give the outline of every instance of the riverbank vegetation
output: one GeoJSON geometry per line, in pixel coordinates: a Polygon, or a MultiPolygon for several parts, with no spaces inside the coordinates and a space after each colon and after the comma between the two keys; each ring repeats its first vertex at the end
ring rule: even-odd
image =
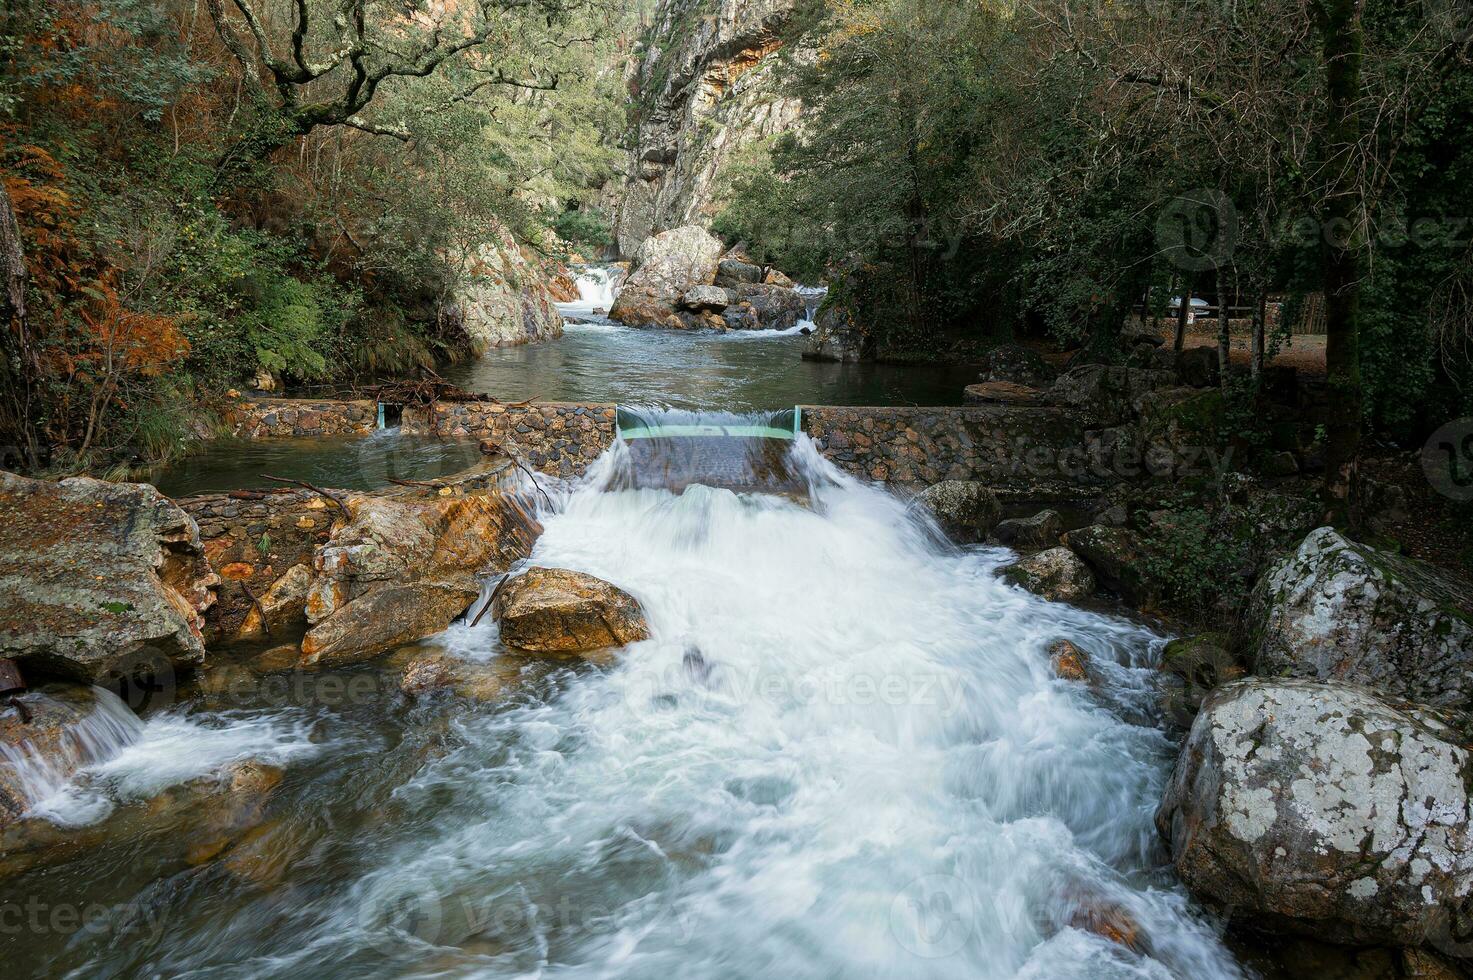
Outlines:
{"type": "Polygon", "coordinates": [[[734,192],[718,226],[754,242],[763,257],[806,278],[828,273],[885,351],[944,350],[957,338],[1032,332],[1109,357],[1127,320],[1143,316],[1172,329],[1171,298],[1186,293],[1232,311],[1223,332],[1253,333],[1254,376],[1276,338],[1307,318],[1323,323],[1330,397],[1324,435],[1331,496],[1346,493],[1363,426],[1411,441],[1473,406],[1473,289],[1473,15],[1458,5],[1289,0],[1252,4],[938,4],[915,0],[861,0],[824,6],[816,57],[792,75],[792,88],[809,107],[802,127],[773,141],[762,159],[733,170],[734,192]]]}
{"type": "Polygon", "coordinates": [[[7,272],[0,436],[13,465],[66,469],[168,455],[191,428],[208,424],[202,407],[258,373],[299,387],[409,372],[465,356],[469,345],[445,307],[476,261],[477,248],[504,228],[536,249],[558,249],[548,229],[608,178],[612,155],[601,134],[620,125],[614,27],[628,13],[601,3],[491,0],[431,7],[273,0],[15,0],[0,17],[0,148],[6,201],[0,203],[0,239],[7,272]]]}

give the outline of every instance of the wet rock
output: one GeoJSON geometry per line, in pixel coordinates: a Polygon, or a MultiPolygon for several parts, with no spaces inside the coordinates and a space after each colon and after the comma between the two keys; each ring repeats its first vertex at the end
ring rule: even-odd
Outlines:
{"type": "Polygon", "coordinates": [[[1088,655],[1076,645],[1066,639],[1058,639],[1049,646],[1050,667],[1055,675],[1063,680],[1086,682],[1091,679],[1088,667],[1089,661],[1088,655]]]}
{"type": "Polygon", "coordinates": [[[1008,381],[988,381],[965,386],[963,394],[965,404],[998,404],[1027,405],[1037,403],[1043,394],[1040,390],[1008,381]]]}
{"type": "Polygon", "coordinates": [[[1428,711],[1384,701],[1365,689],[1337,683],[1250,678],[1221,687],[1206,700],[1186,740],[1156,818],[1182,880],[1201,899],[1253,928],[1302,934],[1337,942],[1412,945],[1467,936],[1469,899],[1473,892],[1473,841],[1470,837],[1468,786],[1473,777],[1468,751],[1455,743],[1456,734],[1428,711]]]}
{"type": "Polygon", "coordinates": [[[765,285],[781,287],[787,289],[794,289],[797,283],[784,273],[776,269],[769,269],[764,277],[762,281],[765,285]]]}
{"type": "Polygon", "coordinates": [[[1178,724],[1188,725],[1198,712],[1203,700],[1220,685],[1241,678],[1247,674],[1246,666],[1233,653],[1233,644],[1230,637],[1222,633],[1206,633],[1171,640],[1162,652],[1161,670],[1176,682],[1167,689],[1165,700],[1168,713],[1178,724]]]}
{"type": "Polygon", "coordinates": [[[399,689],[407,696],[418,699],[429,698],[444,693],[474,701],[487,702],[497,700],[516,679],[515,670],[504,664],[471,662],[442,650],[417,652],[405,663],[399,689]]]}
{"type": "Polygon", "coordinates": [[[746,284],[734,290],[737,301],[751,308],[760,329],[775,330],[788,330],[795,326],[806,314],[806,300],[793,289],[771,284],[746,284]]]}
{"type": "Polygon", "coordinates": [[[594,576],[566,569],[533,568],[504,584],[492,612],[501,623],[501,639],[506,645],[525,652],[559,654],[581,654],[625,645],[649,638],[649,629],[639,603],[626,592],[594,576]]]}
{"type": "Polygon", "coordinates": [[[814,331],[806,338],[801,356],[807,360],[849,363],[874,360],[877,345],[867,329],[856,318],[849,308],[838,302],[825,305],[816,315],[814,331]]]}
{"type": "Polygon", "coordinates": [[[347,504],[352,519],[336,527],[329,542],[317,552],[313,582],[307,598],[307,618],[311,626],[301,644],[303,665],[327,666],[356,663],[443,630],[480,595],[480,575],[502,571],[530,550],[531,541],[513,508],[498,494],[459,497],[383,498],[352,494],[347,504]]]}
{"type": "Polygon", "coordinates": [[[703,228],[687,226],[653,236],[640,245],[635,269],[621,290],[610,311],[610,319],[631,325],[656,326],[682,328],[674,312],[682,297],[694,287],[712,285],[723,245],[703,228]]]}
{"type": "Polygon", "coordinates": [[[729,330],[754,330],[761,329],[761,322],[756,310],[751,304],[743,302],[730,306],[724,310],[722,316],[725,328],[729,330]]]}
{"type": "Polygon", "coordinates": [[[1001,506],[995,493],[982,483],[973,481],[949,480],[932,485],[918,495],[915,500],[932,514],[943,529],[956,540],[963,543],[980,542],[994,529],[1001,517],[1001,506]]]}
{"type": "Polygon", "coordinates": [[[14,658],[29,674],[56,674],[88,682],[139,671],[141,665],[193,666],[203,662],[202,613],[212,604],[219,579],[209,567],[194,520],[151,486],[78,478],[51,483],[0,472],[0,601],[0,656],[14,658]]]}
{"type": "Polygon", "coordinates": [[[150,869],[161,877],[175,870],[207,862],[224,853],[263,820],[270,797],[285,776],[282,769],[253,760],[242,760],[217,773],[174,786],[145,801],[127,802],[98,823],[77,827],[62,827],[40,817],[28,817],[0,828],[0,880],[19,873],[69,862],[114,842],[127,847],[137,847],[140,840],[166,841],[165,857],[150,869]]]}
{"type": "Polygon", "coordinates": [[[1128,601],[1138,604],[1148,604],[1156,598],[1156,585],[1144,573],[1141,566],[1142,556],[1136,536],[1126,528],[1093,525],[1068,532],[1064,538],[1066,546],[1086,562],[1094,572],[1100,584],[1128,601]]]}
{"type": "Polygon", "coordinates": [[[1078,602],[1093,594],[1096,586],[1095,579],[1089,568],[1067,548],[1056,547],[1025,558],[1003,570],[1003,577],[1008,581],[1051,601],[1078,602]]]}
{"type": "Polygon", "coordinates": [[[991,534],[998,543],[1022,551],[1035,551],[1057,546],[1064,530],[1062,518],[1054,510],[1045,510],[1029,518],[1015,518],[1000,521],[991,534]]]}
{"type": "Polygon", "coordinates": [[[1007,383],[1030,389],[1045,389],[1056,380],[1057,371],[1041,358],[1035,351],[1017,344],[1001,344],[988,349],[980,359],[980,381],[1007,383]]]}
{"type": "Polygon", "coordinates": [[[1436,706],[1468,710],[1473,704],[1473,602],[1460,585],[1424,563],[1350,541],[1329,527],[1312,530],[1295,553],[1269,569],[1254,590],[1248,615],[1258,631],[1254,662],[1256,673],[1340,680],[1366,685],[1387,694],[1436,706]]]}
{"type": "Polygon", "coordinates": [[[32,802],[40,782],[56,789],[84,766],[103,760],[105,754],[132,740],[142,725],[127,706],[109,692],[82,685],[58,683],[0,698],[0,826],[19,818],[32,802]]]}

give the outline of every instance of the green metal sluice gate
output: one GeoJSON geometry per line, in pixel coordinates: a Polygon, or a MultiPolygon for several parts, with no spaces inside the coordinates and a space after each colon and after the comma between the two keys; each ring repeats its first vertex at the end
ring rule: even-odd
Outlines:
{"type": "Polygon", "coordinates": [[[695,484],[747,492],[794,493],[806,490],[792,463],[791,453],[802,424],[800,409],[747,415],[651,411],[620,407],[616,414],[616,435],[627,446],[629,466],[619,483],[634,489],[668,489],[679,492],[695,484]]]}

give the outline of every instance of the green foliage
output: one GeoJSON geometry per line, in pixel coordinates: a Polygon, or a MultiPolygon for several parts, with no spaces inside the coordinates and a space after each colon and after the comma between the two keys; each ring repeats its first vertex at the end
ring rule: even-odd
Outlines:
{"type": "Polygon", "coordinates": [[[611,223],[602,210],[593,207],[568,209],[559,214],[552,226],[560,238],[583,249],[598,250],[614,245],[614,240],[611,223]]]}

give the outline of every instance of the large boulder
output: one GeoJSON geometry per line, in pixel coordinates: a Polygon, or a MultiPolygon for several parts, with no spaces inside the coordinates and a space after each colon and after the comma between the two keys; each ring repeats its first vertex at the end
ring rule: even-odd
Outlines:
{"type": "Polygon", "coordinates": [[[698,226],[687,226],[662,233],[646,240],[639,248],[635,270],[624,284],[609,314],[611,319],[631,325],[683,329],[685,325],[674,313],[683,296],[694,287],[712,285],[723,248],[720,241],[698,226]]]}
{"type": "Polygon", "coordinates": [[[1001,506],[996,494],[984,484],[974,481],[949,480],[929,486],[916,497],[917,502],[928,510],[946,533],[961,543],[974,543],[982,540],[995,528],[1001,517],[1001,506]]]}
{"type": "Polygon", "coordinates": [[[758,329],[775,330],[787,330],[797,325],[806,313],[806,300],[792,288],[769,284],[745,284],[734,290],[738,303],[751,307],[758,329]]]}
{"type": "Polygon", "coordinates": [[[0,472],[0,617],[0,656],[18,660],[28,675],[57,675],[88,682],[165,667],[189,667],[203,663],[202,614],[211,604],[218,579],[206,560],[195,521],[151,486],[78,478],[51,483],[0,472]]]}
{"type": "Polygon", "coordinates": [[[1062,518],[1055,510],[1044,510],[1028,518],[1017,518],[1000,521],[993,530],[992,536],[998,543],[1022,551],[1035,551],[1057,546],[1064,530],[1062,518]]]}
{"type": "Polygon", "coordinates": [[[478,598],[482,575],[502,571],[529,552],[534,537],[516,508],[508,507],[500,494],[458,496],[396,499],[354,494],[346,497],[347,518],[335,526],[330,541],[319,549],[314,561],[314,578],[307,596],[306,614],[310,627],[301,643],[302,665],[331,666],[360,662],[443,630],[478,598]]]}
{"type": "Polygon", "coordinates": [[[715,282],[717,286],[734,289],[745,284],[760,283],[764,280],[762,267],[747,261],[743,258],[728,254],[719,261],[715,282]]]}
{"type": "Polygon", "coordinates": [[[1425,711],[1384,702],[1365,689],[1336,683],[1250,678],[1220,687],[1204,703],[1184,745],[1155,820],[1169,843],[1177,872],[1194,894],[1230,917],[1255,929],[1303,934],[1336,942],[1390,945],[1464,942],[1473,928],[1473,854],[1468,787],[1473,780],[1468,751],[1456,743],[1455,733],[1425,711]]]}
{"type": "Polygon", "coordinates": [[[801,355],[804,360],[849,363],[874,360],[878,346],[867,328],[856,320],[851,310],[841,302],[826,303],[816,315],[814,331],[807,337],[801,355]]]}
{"type": "Polygon", "coordinates": [[[1136,535],[1126,528],[1092,525],[1066,533],[1064,538],[1066,546],[1085,561],[1093,570],[1101,585],[1130,602],[1148,605],[1157,598],[1159,584],[1153,581],[1143,566],[1143,553],[1136,535]]]}
{"type": "Polygon", "coordinates": [[[1425,564],[1348,540],[1330,527],[1313,530],[1294,553],[1266,571],[1254,592],[1249,616],[1258,629],[1255,656],[1256,673],[1340,680],[1367,685],[1387,694],[1437,706],[1467,710],[1473,707],[1473,600],[1460,585],[1425,564]]]}
{"type": "Polygon", "coordinates": [[[1096,581],[1089,568],[1067,548],[1057,547],[1027,557],[1003,570],[1003,576],[1006,580],[1050,601],[1077,602],[1087,598],[1095,592],[1096,581]]]}
{"type": "Polygon", "coordinates": [[[1199,388],[1217,388],[1220,382],[1220,362],[1217,348],[1204,346],[1184,349],[1176,360],[1175,371],[1178,383],[1185,386],[1199,388]]]}
{"type": "Polygon", "coordinates": [[[732,305],[733,295],[729,290],[713,286],[694,286],[685,292],[680,300],[682,308],[693,311],[708,310],[719,312],[732,305]]]}
{"type": "Polygon", "coordinates": [[[567,655],[579,655],[621,646],[649,638],[649,629],[639,603],[629,594],[607,582],[584,573],[558,568],[533,568],[503,584],[492,611],[500,622],[501,638],[506,645],[525,652],[567,655]]]}
{"type": "MultiPolygon", "coordinates": [[[[555,285],[556,271],[548,271],[536,255],[519,244],[506,227],[498,223],[490,240],[481,245],[466,262],[462,281],[446,308],[447,318],[461,326],[477,355],[491,348],[523,345],[560,337],[565,324],[554,303],[567,293],[555,285]]],[[[575,285],[572,298],[578,298],[575,285]]]]}

